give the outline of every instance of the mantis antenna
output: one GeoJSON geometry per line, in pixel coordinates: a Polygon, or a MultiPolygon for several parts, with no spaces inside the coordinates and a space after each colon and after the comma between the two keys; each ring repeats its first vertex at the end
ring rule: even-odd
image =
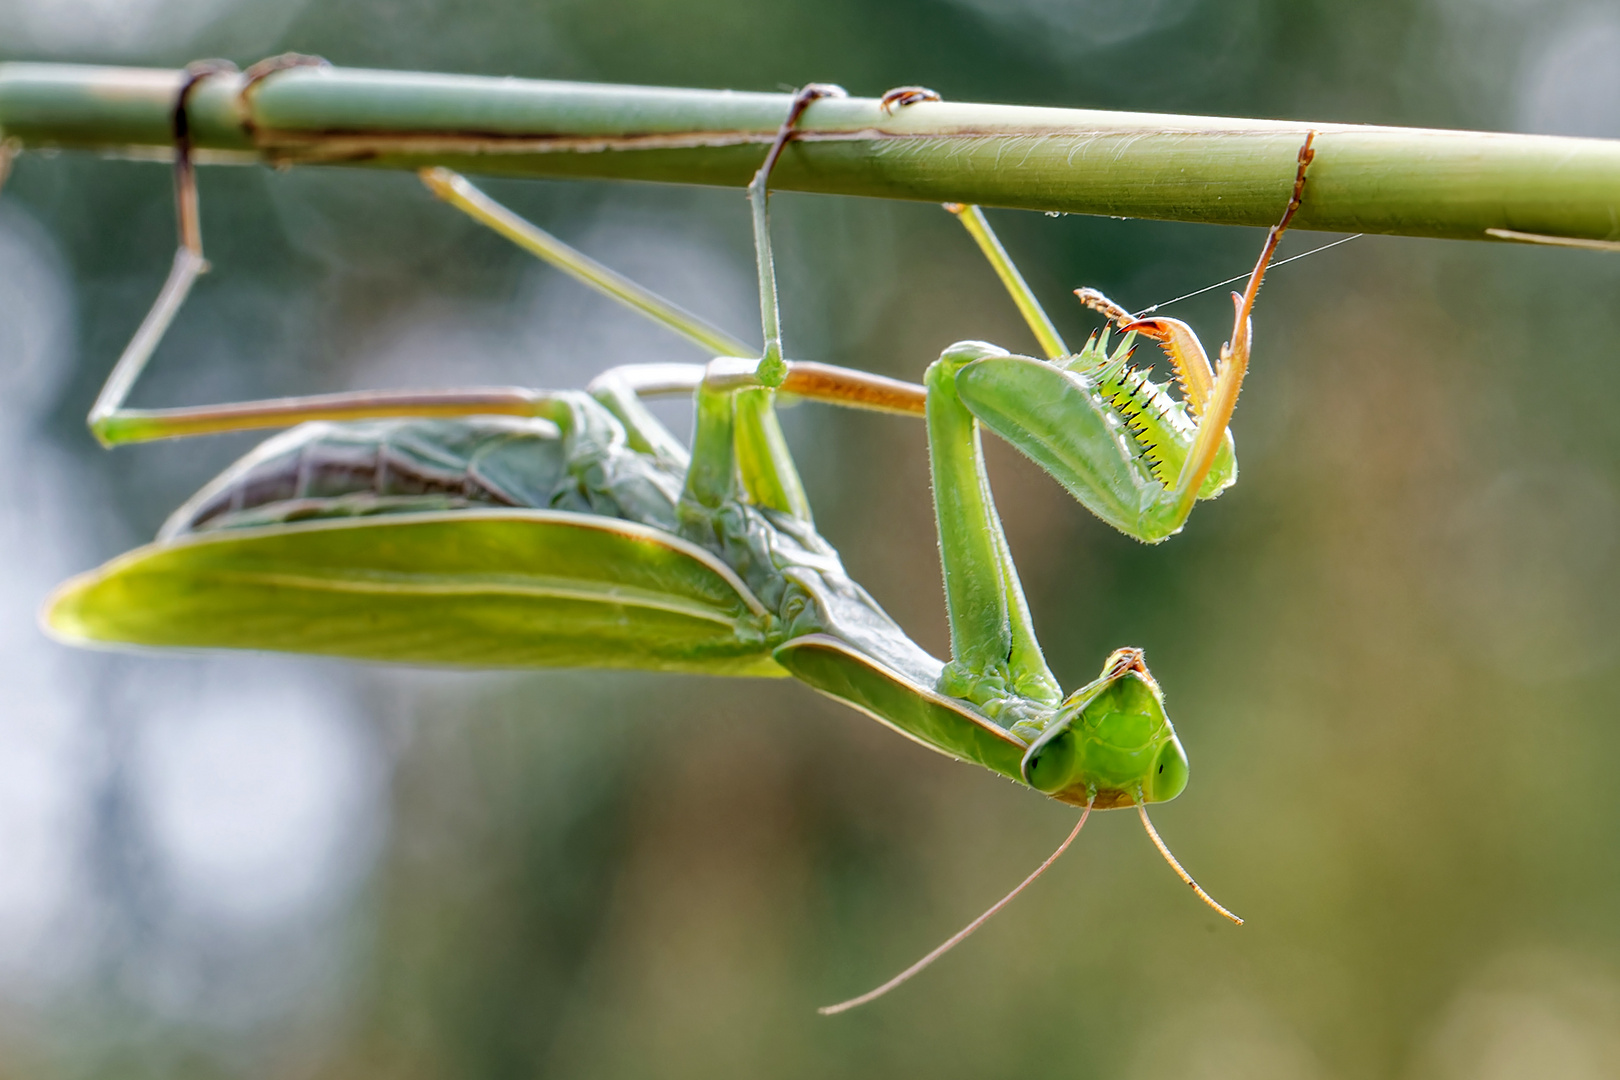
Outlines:
{"type": "Polygon", "coordinates": [[[1137,808],[1146,832],[1163,857],[1182,881],[1190,887],[1204,903],[1237,925],[1243,925],[1244,920],[1215,900],[1190,876],[1174,857],[1153,826],[1145,808],[1145,802],[1139,790],[1137,808]]]}
{"type": "MultiPolygon", "coordinates": [[[[1127,313],[1129,320],[1139,320],[1158,311],[1164,307],[1189,299],[1248,278],[1251,273],[1244,273],[1184,294],[1169,300],[1162,301],[1134,313],[1127,313]]],[[[1361,232],[1346,237],[1324,244],[1288,258],[1274,261],[1269,268],[1273,271],[1284,265],[1323,252],[1367,235],[1361,232]]],[[[1081,300],[1089,306],[1094,306],[1085,299],[1081,300]]],[[[1505,230],[1488,230],[1488,232],[1502,232],[1505,230]]],[[[1094,294],[1097,290],[1083,290],[1094,294]]],[[[1113,318],[1112,312],[1103,312],[1113,318]]],[[[1620,250],[1620,245],[1615,245],[1616,250],[1620,250]]]]}
{"type": "Polygon", "coordinates": [[[877,999],[911,979],[973,933],[1042,875],[1068,848],[1078,836],[1088,819],[1094,796],[1087,803],[1078,821],[1071,832],[1055,851],[1020,884],[965,927],[912,965],[887,982],[864,994],[837,1004],[818,1008],[820,1015],[836,1015],[877,999]]]}

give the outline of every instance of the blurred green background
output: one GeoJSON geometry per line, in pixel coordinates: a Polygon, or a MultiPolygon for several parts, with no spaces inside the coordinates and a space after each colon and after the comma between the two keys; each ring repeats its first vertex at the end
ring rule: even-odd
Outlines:
{"type": "MultiPolygon", "coordinates": [[[[923,749],[799,686],[629,674],[417,672],[268,657],[138,657],[73,653],[41,638],[32,615],[52,583],[146,539],[182,498],[253,442],[244,438],[97,451],[81,424],[95,389],[160,284],[173,242],[167,170],[82,156],[25,156],[0,200],[0,995],[0,1077],[1159,1077],[1596,1077],[1620,1075],[1620,725],[1620,447],[1614,255],[1369,237],[1278,270],[1256,315],[1256,362],[1235,420],[1243,482],[1153,549],[1114,535],[1003,446],[990,447],[998,497],[1052,665],[1073,688],[1118,644],[1144,646],[1194,765],[1189,791],[1156,817],[1182,861],[1249,924],[1226,926],[1172,878],[1129,814],[1100,815],[1050,875],[964,947],[888,1000],[835,1020],[813,1010],[884,980],[999,897],[1062,838],[1073,812],[923,749]]],[[[198,56],[315,52],[343,65],[763,90],[833,80],[862,95],[913,82],[968,100],[1620,136],[1620,3],[1571,0],[776,0],[0,0],[0,58],[175,65],[198,56]]],[[[614,362],[704,359],[463,221],[402,174],[211,168],[201,178],[211,274],[179,319],[136,403],[188,403],[368,386],[504,381],[572,387],[614,362]]],[[[966,235],[936,207],[779,194],[773,202],[789,354],[915,377],[958,338],[1034,346],[966,235]]],[[[915,422],[801,407],[786,422],[822,526],[857,577],[936,654],[946,648],[923,434],[915,422]]],[[[744,336],[756,336],[746,207],[738,191],[500,182],[488,190],[584,249],[744,336]]],[[[1066,294],[1088,283],[1137,309],[1248,270],[1260,231],[998,212],[991,219],[1073,344],[1095,324],[1066,294]]],[[[1220,289],[1171,310],[1219,342],[1231,310],[1220,289]]],[[[1292,233],[1285,257],[1326,238],[1292,233]]]]}

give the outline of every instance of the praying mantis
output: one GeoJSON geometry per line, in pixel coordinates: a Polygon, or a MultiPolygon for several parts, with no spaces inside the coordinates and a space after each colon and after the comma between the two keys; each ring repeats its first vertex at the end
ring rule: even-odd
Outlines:
{"type": "MultiPolygon", "coordinates": [[[[750,187],[764,349],[756,351],[525,222],[452,172],[430,168],[421,177],[434,194],[580,280],[711,351],[708,365],[645,363],[606,370],[581,391],[501,387],[336,394],[193,408],[137,410],[123,404],[195,280],[205,269],[188,133],[187,96],[226,68],[207,62],[189,68],[174,108],[179,241],[168,281],[98,396],[88,422],[103,445],[287,426],[180,506],[153,542],[63,584],[42,617],[54,636],[71,644],[263,649],[432,665],[637,668],[731,676],[794,677],[919,743],[1082,809],[1072,833],[1037,871],[967,928],[886,985],[822,1011],[836,1013],[873,999],[918,972],[1010,901],[1072,843],[1093,810],[1134,806],[1158,851],[1198,896],[1236,923],[1178,864],[1149,821],[1146,804],[1174,799],[1187,786],[1188,762],[1140,648],[1115,649],[1094,680],[1065,695],[1045,662],[988,483],[980,440],[986,427],[1024,453],[1093,513],[1126,534],[1153,544],[1179,532],[1198,500],[1216,497],[1237,479],[1229,421],[1250,360],[1254,300],[1281,236],[1302,202],[1315,133],[1305,134],[1290,195],[1236,304],[1232,333],[1213,364],[1187,324],[1164,317],[1137,318],[1093,289],[1076,294],[1112,325],[1071,353],[976,206],[949,205],[989,260],[1046,354],[1028,358],[977,340],[952,344],[928,367],[922,385],[783,356],[767,209],[770,175],[805,111],[842,90],[819,84],[799,90],[750,187]],[[778,395],[925,419],[952,654],[943,663],[917,645],[843,569],[838,553],[819,533],[774,411],[778,395]],[[694,400],[695,434],[687,448],[654,418],[642,399],[678,393],[694,400]],[[1179,398],[1130,362],[1137,337],[1155,342],[1168,358],[1179,398]]],[[[938,97],[909,86],[884,96],[886,110],[938,97]]],[[[287,63],[249,70],[243,92],[287,63]]]]}

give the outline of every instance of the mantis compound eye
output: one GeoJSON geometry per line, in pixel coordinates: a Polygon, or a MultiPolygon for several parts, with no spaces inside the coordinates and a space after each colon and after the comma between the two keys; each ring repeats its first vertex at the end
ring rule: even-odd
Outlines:
{"type": "Polygon", "coordinates": [[[1146,785],[1146,795],[1149,802],[1164,802],[1174,799],[1184,790],[1188,782],[1189,770],[1188,760],[1178,738],[1172,736],[1160,749],[1146,785]]]}

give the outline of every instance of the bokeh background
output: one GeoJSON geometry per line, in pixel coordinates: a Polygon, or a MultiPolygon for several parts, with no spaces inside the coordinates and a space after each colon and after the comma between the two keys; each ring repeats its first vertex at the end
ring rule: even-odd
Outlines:
{"type": "MultiPolygon", "coordinates": [[[[173,243],[168,171],[152,164],[27,155],[0,203],[0,1077],[803,1077],[1582,1078],[1620,1075],[1620,360],[1616,255],[1368,237],[1278,270],[1259,304],[1256,365],[1235,419],[1243,481],[1168,544],[1148,549],[1108,531],[1004,446],[990,448],[999,499],[1053,667],[1072,688],[1117,644],[1144,645],[1194,764],[1191,787],[1157,819],[1184,862],[1249,925],[1228,927],[1177,884],[1128,814],[1101,815],[1044,881],[930,974],[873,1007],[833,1020],[812,1011],[886,979],[1003,893],[1061,839],[1073,814],[977,769],[948,762],[799,686],[620,673],[447,673],[259,656],[136,657],[74,652],[43,639],[33,614],[53,583],[148,538],[170,509],[252,442],[231,438],[100,452],[81,423],[96,387],[160,284],[173,243]]],[[[766,90],[822,79],[864,94],[921,82],[955,99],[1620,136],[1620,3],[1576,0],[528,0],[0,0],[0,57],[172,65],[200,56],[316,52],[344,65],[766,90]]],[[[462,220],[403,174],[214,168],[202,174],[205,231],[213,263],[137,394],[140,404],[201,402],[344,388],[500,381],[572,387],[614,362],[705,359],[462,220]]],[[[790,354],[916,378],[945,344],[967,337],[1034,346],[959,226],[932,206],[779,194],[773,202],[790,354]]],[[[801,407],[786,418],[821,524],[858,577],[934,652],[946,649],[922,430],[914,422],[801,407]]],[[[757,333],[745,205],[739,191],[500,181],[489,190],[584,249],[746,337],[757,333]]],[[[1250,230],[998,212],[992,219],[1073,343],[1094,326],[1066,291],[1090,283],[1137,309],[1247,270],[1262,236],[1250,230]]],[[[1172,310],[1219,342],[1230,312],[1220,289],[1172,310]]],[[[1293,233],[1285,256],[1327,238],[1293,233]]]]}

